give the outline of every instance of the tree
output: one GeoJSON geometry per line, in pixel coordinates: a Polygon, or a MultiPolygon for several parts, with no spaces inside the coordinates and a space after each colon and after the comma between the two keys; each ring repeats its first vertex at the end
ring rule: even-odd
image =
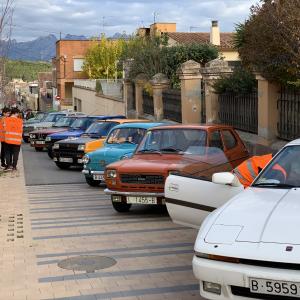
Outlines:
{"type": "Polygon", "coordinates": [[[0,11],[0,94],[1,92],[0,99],[0,103],[3,103],[5,100],[5,85],[7,84],[5,72],[5,65],[7,54],[8,48],[9,50],[9,45],[11,34],[12,24],[12,20],[14,9],[14,0],[7,0],[2,3],[0,11]]]}
{"type": "Polygon", "coordinates": [[[264,0],[259,4],[252,6],[249,19],[242,25],[238,25],[236,35],[235,44],[238,49],[241,59],[244,65],[251,69],[259,72],[265,77],[270,80],[275,80],[283,83],[299,81],[300,75],[300,0],[264,0]]]}
{"type": "Polygon", "coordinates": [[[194,60],[202,65],[209,61],[218,57],[218,49],[212,45],[208,44],[201,44],[181,45],[169,47],[167,45],[166,35],[161,37],[150,37],[142,38],[136,37],[129,41],[125,48],[122,58],[125,59],[132,59],[131,70],[129,75],[133,80],[138,74],[142,73],[146,75],[149,80],[156,74],[159,73],[165,73],[171,81],[172,87],[179,87],[179,79],[177,75],[177,70],[181,64],[189,60],[194,60]]]}
{"type": "Polygon", "coordinates": [[[119,40],[107,40],[103,35],[100,41],[95,40],[94,44],[89,48],[86,55],[84,64],[83,69],[88,75],[92,79],[101,79],[105,78],[108,79],[112,79],[117,77],[121,74],[118,71],[118,62],[120,58],[123,51],[125,41],[121,39],[119,40]]]}

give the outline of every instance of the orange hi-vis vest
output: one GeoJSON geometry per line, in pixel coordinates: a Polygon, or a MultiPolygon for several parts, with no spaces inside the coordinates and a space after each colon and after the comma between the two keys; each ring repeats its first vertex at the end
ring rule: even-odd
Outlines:
{"type": "Polygon", "coordinates": [[[0,142],[4,142],[5,134],[4,121],[5,117],[1,117],[0,120],[0,142]]]}
{"type": "Polygon", "coordinates": [[[261,169],[262,169],[269,163],[272,158],[272,154],[268,154],[266,155],[258,156],[254,156],[249,159],[245,161],[233,170],[233,172],[238,178],[240,182],[245,188],[250,186],[259,173],[261,169]]]}
{"type": "Polygon", "coordinates": [[[23,122],[22,119],[15,117],[6,117],[4,123],[5,128],[4,139],[5,143],[9,144],[20,145],[21,145],[22,141],[23,126],[23,122]]]}

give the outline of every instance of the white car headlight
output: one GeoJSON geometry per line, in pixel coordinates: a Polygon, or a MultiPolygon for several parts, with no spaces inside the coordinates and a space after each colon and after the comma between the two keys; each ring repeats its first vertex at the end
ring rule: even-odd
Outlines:
{"type": "Polygon", "coordinates": [[[106,174],[107,176],[107,178],[116,178],[117,176],[117,171],[115,170],[107,170],[106,174]]]}
{"type": "Polygon", "coordinates": [[[51,137],[49,136],[47,136],[45,140],[45,141],[49,141],[47,142],[51,141],[51,137]]]}
{"type": "Polygon", "coordinates": [[[35,137],[36,139],[36,135],[34,134],[30,134],[30,138],[34,139],[35,137]]]}
{"type": "Polygon", "coordinates": [[[85,149],[85,145],[79,145],[78,147],[78,151],[84,151],[85,149]]]}
{"type": "Polygon", "coordinates": [[[59,149],[59,144],[54,144],[53,147],[53,149],[59,149]]]}
{"type": "Polygon", "coordinates": [[[90,159],[88,155],[85,155],[82,159],[83,164],[85,164],[85,165],[89,163],[90,159]]]}

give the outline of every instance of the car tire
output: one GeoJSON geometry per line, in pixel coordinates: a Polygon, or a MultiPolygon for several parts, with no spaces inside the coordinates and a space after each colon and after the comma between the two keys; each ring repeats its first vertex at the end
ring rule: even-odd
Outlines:
{"type": "Polygon", "coordinates": [[[65,163],[57,162],[54,163],[58,166],[57,167],[63,170],[66,170],[70,168],[70,165],[65,163]]]}
{"type": "Polygon", "coordinates": [[[42,152],[44,148],[40,147],[35,147],[35,151],[38,152],[42,152]]]}
{"type": "Polygon", "coordinates": [[[127,212],[130,210],[131,206],[131,204],[116,202],[114,202],[112,201],[113,208],[118,212],[122,213],[127,212]]]}
{"type": "Polygon", "coordinates": [[[23,141],[26,143],[29,143],[29,137],[23,137],[23,141]]]}
{"type": "Polygon", "coordinates": [[[85,177],[87,184],[93,187],[96,187],[100,185],[101,181],[96,181],[89,177],[85,176],[85,177]]]}
{"type": "Polygon", "coordinates": [[[53,159],[53,154],[51,149],[48,149],[47,152],[50,159],[53,159]]]}

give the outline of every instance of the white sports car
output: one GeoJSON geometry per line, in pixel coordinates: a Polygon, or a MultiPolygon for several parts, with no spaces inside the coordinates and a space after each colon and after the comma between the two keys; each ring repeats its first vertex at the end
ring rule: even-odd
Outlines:
{"type": "MultiPolygon", "coordinates": [[[[223,205],[211,213],[202,224],[195,245],[195,254],[193,260],[193,270],[200,283],[200,294],[207,299],[272,299],[277,300],[300,299],[300,182],[300,139],[288,144],[276,155],[265,169],[260,174],[249,188],[243,191],[236,189],[236,195],[223,205]]],[[[212,184],[230,185],[236,180],[232,174],[216,174],[212,184]]],[[[214,196],[212,192],[210,197],[213,201],[214,196]]],[[[230,193],[224,193],[225,197],[230,193]]]]}

